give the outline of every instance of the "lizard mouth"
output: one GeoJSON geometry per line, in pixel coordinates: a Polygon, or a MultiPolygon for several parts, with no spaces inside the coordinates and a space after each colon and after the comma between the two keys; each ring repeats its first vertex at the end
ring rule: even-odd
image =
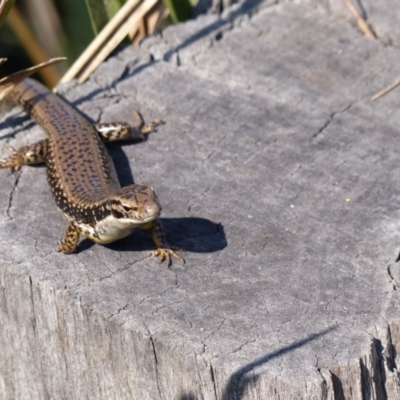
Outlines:
{"type": "Polygon", "coordinates": [[[160,214],[161,214],[161,210],[159,210],[159,211],[151,215],[149,215],[143,218],[142,221],[144,223],[152,222],[153,221],[159,218],[160,214]]]}
{"type": "Polygon", "coordinates": [[[144,216],[138,217],[140,216],[134,217],[129,217],[117,218],[117,220],[121,223],[125,225],[136,226],[140,227],[139,226],[150,223],[158,219],[161,213],[161,209],[156,212],[145,214],[144,216]]]}

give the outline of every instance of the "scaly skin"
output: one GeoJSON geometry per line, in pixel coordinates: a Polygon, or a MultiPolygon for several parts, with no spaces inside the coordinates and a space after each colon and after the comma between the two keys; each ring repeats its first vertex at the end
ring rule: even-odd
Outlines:
{"type": "MultiPolygon", "coordinates": [[[[8,158],[0,160],[0,168],[19,169],[25,164],[46,163],[48,181],[56,204],[69,223],[66,233],[57,250],[66,254],[76,252],[80,234],[98,243],[108,243],[127,236],[136,229],[150,229],[157,249],[154,253],[162,261],[166,260],[170,266],[172,256],[184,260],[167,244],[161,223],[158,219],[161,212],[161,207],[152,188],[144,185],[131,185],[121,189],[113,163],[102,141],[123,140],[131,138],[132,128],[126,124],[99,124],[94,127],[78,112],[58,96],[50,92],[39,83],[31,79],[26,79],[15,87],[11,93],[14,99],[24,107],[48,134],[48,138],[32,145],[23,147],[17,151],[11,148],[13,154],[8,158]]],[[[142,120],[138,131],[143,135],[150,133],[162,121],[155,121],[148,126],[142,127],[142,120]]]]}

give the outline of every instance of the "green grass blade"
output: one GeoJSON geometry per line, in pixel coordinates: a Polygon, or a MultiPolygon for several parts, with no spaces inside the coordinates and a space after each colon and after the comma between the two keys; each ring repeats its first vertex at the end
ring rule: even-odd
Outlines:
{"type": "Polygon", "coordinates": [[[191,19],[193,16],[192,6],[189,0],[163,0],[165,6],[169,9],[172,22],[175,23],[182,22],[191,19]]]}
{"type": "Polygon", "coordinates": [[[8,13],[14,4],[15,0],[0,0],[0,27],[1,27],[8,13]]]}
{"type": "Polygon", "coordinates": [[[93,29],[97,35],[101,30],[111,19],[117,12],[126,1],[127,0],[86,0],[86,3],[91,20],[93,29]]]}

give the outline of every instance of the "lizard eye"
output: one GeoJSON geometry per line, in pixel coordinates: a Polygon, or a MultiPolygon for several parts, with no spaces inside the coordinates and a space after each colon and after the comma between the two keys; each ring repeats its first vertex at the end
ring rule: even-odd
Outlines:
{"type": "Polygon", "coordinates": [[[135,210],[136,209],[128,206],[122,206],[122,208],[123,208],[125,212],[129,213],[131,210],[135,210]]]}

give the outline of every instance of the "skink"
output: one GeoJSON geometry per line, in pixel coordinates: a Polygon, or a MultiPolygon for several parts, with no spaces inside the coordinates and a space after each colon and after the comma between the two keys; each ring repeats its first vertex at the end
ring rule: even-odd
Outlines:
{"type": "MultiPolygon", "coordinates": [[[[94,126],[82,115],[62,99],[48,90],[39,83],[31,79],[25,79],[11,91],[12,97],[27,110],[30,114],[46,131],[48,138],[16,150],[11,148],[12,154],[8,157],[0,160],[0,168],[8,168],[13,171],[20,169],[23,164],[46,163],[48,181],[56,204],[69,223],[64,236],[56,250],[66,254],[74,253],[77,249],[80,234],[97,243],[106,244],[125,237],[137,229],[150,230],[156,247],[154,255],[170,265],[172,256],[183,260],[176,250],[168,245],[160,219],[161,207],[153,188],[145,185],[134,184],[121,188],[117,176],[114,165],[103,142],[128,139],[132,137],[132,128],[127,124],[98,124],[94,126]]],[[[152,131],[162,122],[158,120],[144,127],[142,121],[138,128],[143,135],[152,131]]]]}

